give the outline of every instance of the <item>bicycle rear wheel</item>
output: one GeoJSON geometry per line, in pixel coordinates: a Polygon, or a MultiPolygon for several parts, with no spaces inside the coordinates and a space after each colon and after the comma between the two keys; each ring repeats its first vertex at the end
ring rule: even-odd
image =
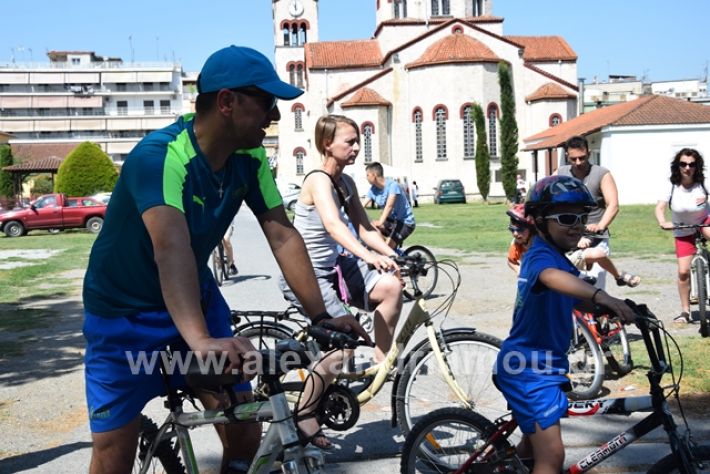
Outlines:
{"type": "MultiPolygon", "coordinates": [[[[461,390],[465,393],[468,403],[472,404],[474,410],[489,419],[496,419],[507,412],[507,403],[492,381],[493,366],[500,350],[501,341],[496,337],[483,333],[476,332],[445,335],[442,350],[446,361],[461,390]]],[[[398,425],[403,434],[408,433],[419,418],[439,408],[463,403],[448,384],[431,346],[428,343],[411,356],[404,369],[396,391],[396,405],[398,425]]]]}
{"type": "Polygon", "coordinates": [[[633,365],[627,333],[622,323],[617,321],[611,322],[606,318],[598,318],[597,321],[600,326],[599,329],[602,339],[602,350],[610,369],[616,372],[620,376],[626,375],[633,369],[633,365]]]}
{"type": "MultiPolygon", "coordinates": [[[[680,462],[674,454],[670,454],[654,464],[648,472],[648,474],[666,474],[680,472],[688,472],[685,470],[681,470],[680,462]]],[[[691,453],[694,459],[695,472],[700,473],[710,472],[710,446],[704,445],[706,446],[694,446],[690,448],[691,453]]]]}
{"type": "MultiPolygon", "coordinates": [[[[181,461],[178,446],[174,444],[171,440],[166,439],[161,441],[155,450],[150,461],[150,465],[146,472],[153,473],[178,474],[185,474],[186,470],[181,461]]],[[[137,453],[133,471],[135,473],[139,473],[144,467],[147,455],[151,448],[154,442],[158,432],[158,426],[147,416],[141,414],[141,425],[139,433],[137,453]]]]}
{"type": "Polygon", "coordinates": [[[705,261],[699,258],[695,261],[696,269],[693,275],[696,279],[698,302],[698,313],[700,324],[700,333],[702,337],[708,337],[710,330],[709,332],[707,317],[707,306],[708,290],[706,276],[707,278],[708,269],[705,261]]]}
{"type": "MultiPolygon", "coordinates": [[[[406,438],[402,453],[401,474],[426,473],[449,473],[456,470],[467,461],[473,451],[482,447],[486,442],[487,436],[494,432],[495,427],[490,421],[475,412],[460,408],[442,408],[431,413],[420,419],[406,438]]],[[[469,472],[516,472],[505,468],[512,463],[512,459],[492,459],[484,464],[473,464],[469,472]],[[477,470],[478,465],[481,469],[477,470]]],[[[495,454],[510,452],[510,444],[504,439],[494,444],[495,454]]]]}
{"type": "Polygon", "coordinates": [[[214,279],[218,286],[221,286],[223,282],[223,276],[224,274],[221,269],[222,265],[221,262],[222,258],[220,255],[219,250],[216,246],[212,253],[212,268],[214,279]]]}
{"type": "Polygon", "coordinates": [[[430,296],[436,285],[438,278],[438,269],[436,265],[436,260],[433,254],[426,247],[415,245],[404,250],[404,256],[421,256],[425,261],[424,267],[426,275],[419,274],[415,275],[409,275],[406,279],[406,285],[403,291],[404,296],[410,300],[416,299],[417,290],[421,292],[423,298],[430,296]]]}
{"type": "Polygon", "coordinates": [[[574,333],[568,356],[570,368],[569,376],[572,387],[572,391],[568,393],[569,398],[576,400],[590,399],[598,394],[602,386],[604,375],[604,364],[600,347],[587,326],[574,318],[574,333]]]}

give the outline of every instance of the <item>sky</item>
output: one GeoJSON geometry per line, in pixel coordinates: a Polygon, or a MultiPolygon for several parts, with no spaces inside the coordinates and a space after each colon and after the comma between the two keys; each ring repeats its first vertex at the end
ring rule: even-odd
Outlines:
{"type": "MultiPolygon", "coordinates": [[[[119,2],[76,0],[65,2],[54,0],[15,1],[5,0],[0,9],[3,19],[0,29],[0,65],[12,62],[47,62],[46,52],[52,50],[88,50],[102,56],[120,57],[125,61],[180,61],[186,71],[198,71],[209,53],[229,44],[247,45],[261,51],[273,60],[274,43],[270,0],[206,0],[189,2],[182,0],[123,0],[119,2]]],[[[652,81],[683,79],[703,79],[710,60],[710,0],[677,0],[673,2],[655,0],[493,0],[493,15],[505,18],[503,29],[505,35],[559,35],[566,39],[578,56],[578,75],[588,82],[606,80],[609,74],[633,75],[652,81]]],[[[319,0],[320,41],[364,39],[372,36],[375,26],[375,0],[319,0]]]]}

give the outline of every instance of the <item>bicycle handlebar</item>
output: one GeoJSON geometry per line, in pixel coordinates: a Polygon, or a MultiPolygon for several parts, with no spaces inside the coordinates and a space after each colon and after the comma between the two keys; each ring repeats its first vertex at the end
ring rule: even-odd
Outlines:
{"type": "Polygon", "coordinates": [[[701,228],[708,227],[710,227],[710,224],[674,224],[673,227],[667,228],[661,228],[664,230],[671,230],[692,229],[697,230],[701,228]]]}
{"type": "Polygon", "coordinates": [[[365,346],[369,345],[365,342],[352,337],[346,333],[339,331],[318,326],[309,326],[307,330],[308,335],[314,338],[314,339],[324,350],[339,349],[353,349],[361,346],[365,346]]]}

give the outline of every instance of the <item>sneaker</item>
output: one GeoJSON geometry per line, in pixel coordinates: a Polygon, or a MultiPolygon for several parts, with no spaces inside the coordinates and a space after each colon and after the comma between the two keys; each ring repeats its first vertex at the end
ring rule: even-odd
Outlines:
{"type": "Polygon", "coordinates": [[[232,277],[233,276],[238,274],[238,270],[234,263],[232,263],[229,267],[229,273],[232,277]]]}

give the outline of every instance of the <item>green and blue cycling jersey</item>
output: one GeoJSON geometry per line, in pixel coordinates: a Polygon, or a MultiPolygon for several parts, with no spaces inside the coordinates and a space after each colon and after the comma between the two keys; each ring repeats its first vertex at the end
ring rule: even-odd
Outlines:
{"type": "Polygon", "coordinates": [[[103,227],[92,248],[84,283],[83,297],[85,308],[91,313],[105,317],[118,317],[145,311],[159,311],[165,309],[151,240],[142,219],[142,213],[155,206],[171,206],[183,213],[190,233],[190,242],[196,261],[201,288],[212,277],[207,264],[211,252],[222,238],[240,207],[244,201],[257,216],[283,203],[271,173],[264,147],[236,151],[219,173],[213,172],[198,145],[193,130],[194,113],[181,116],[174,124],[146,136],[131,152],[126,159],[109,203],[103,227]]]}

